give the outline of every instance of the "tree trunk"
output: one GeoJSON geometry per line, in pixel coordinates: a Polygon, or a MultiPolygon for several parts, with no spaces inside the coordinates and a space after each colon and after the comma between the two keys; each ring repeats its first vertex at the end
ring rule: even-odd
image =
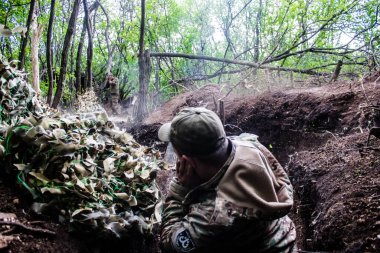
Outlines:
{"type": "Polygon", "coordinates": [[[26,27],[27,27],[27,31],[25,35],[25,37],[22,37],[21,42],[21,46],[19,56],[19,69],[23,69],[25,64],[25,52],[28,40],[29,32],[31,23],[36,1],[35,0],[31,0],[30,5],[29,13],[28,15],[26,27]]]}
{"type": "MultiPolygon", "coordinates": [[[[2,55],[5,56],[6,56],[5,49],[8,51],[8,62],[11,62],[13,59],[13,54],[11,46],[11,42],[9,37],[0,37],[0,50],[2,55]]],[[[4,20],[4,27],[7,27],[7,22],[8,18],[9,10],[7,10],[4,20]]]]}
{"type": "Polygon", "coordinates": [[[80,0],[75,0],[73,7],[73,10],[71,14],[68,27],[66,33],[64,41],[61,59],[61,67],[58,81],[57,86],[57,90],[55,94],[52,106],[53,108],[57,108],[62,96],[67,68],[68,57],[69,49],[74,32],[77,18],[79,10],[79,6],[80,0]]]}
{"type": "Polygon", "coordinates": [[[51,0],[51,4],[49,22],[48,26],[47,39],[46,45],[47,45],[46,53],[47,63],[48,86],[47,102],[49,106],[51,106],[53,90],[54,86],[53,71],[52,66],[53,62],[52,49],[51,47],[52,35],[53,24],[55,16],[55,0],[51,0]]]}
{"type": "Polygon", "coordinates": [[[141,18],[140,29],[139,52],[139,57],[138,61],[139,67],[139,99],[136,116],[136,122],[142,122],[143,119],[147,112],[147,96],[149,81],[151,67],[150,64],[150,54],[148,50],[144,50],[144,43],[145,21],[145,0],[141,0],[141,18]]]}
{"type": "Polygon", "coordinates": [[[42,26],[38,24],[37,19],[37,4],[35,9],[34,9],[32,21],[31,26],[32,30],[31,45],[31,52],[32,74],[32,85],[37,94],[38,97],[41,93],[40,89],[40,85],[39,66],[38,52],[39,50],[39,42],[42,31],[42,26]]]}
{"type": "MultiPolygon", "coordinates": [[[[80,38],[77,51],[76,61],[75,80],[76,80],[75,84],[76,92],[82,93],[86,90],[85,85],[87,84],[82,82],[81,63],[82,54],[83,50],[84,42],[86,31],[86,22],[83,22],[83,24],[80,38]]],[[[92,12],[97,8],[99,4],[98,2],[94,2],[89,8],[89,14],[91,15],[92,12]]]]}
{"type": "MultiPolygon", "coordinates": [[[[76,90],[74,92],[75,81],[75,77],[71,74],[70,76],[69,74],[68,86],[70,93],[69,101],[70,105],[75,101],[73,99],[77,97],[76,90]]],[[[69,63],[70,68],[69,69],[69,73],[75,73],[74,63],[75,61],[75,56],[74,58],[75,50],[75,39],[73,39],[71,44],[70,51],[70,58],[69,63]]],[[[76,30],[75,28],[74,35],[75,37],[76,30]]]]}
{"type": "Polygon", "coordinates": [[[84,9],[85,13],[85,20],[87,31],[88,38],[87,57],[87,67],[86,88],[89,89],[92,85],[92,66],[93,50],[93,46],[92,31],[88,7],[87,0],[83,0],[84,9]]]}
{"type": "MultiPolygon", "coordinates": [[[[9,56],[9,62],[13,60],[13,54],[11,45],[10,38],[3,38],[5,42],[5,48],[7,49],[9,56]]],[[[4,53],[3,51],[3,55],[5,55],[4,53]]]]}
{"type": "Polygon", "coordinates": [[[81,61],[83,48],[86,28],[85,22],[83,22],[83,24],[80,38],[77,51],[76,64],[76,70],[75,72],[76,82],[75,86],[77,91],[75,92],[83,93],[85,90],[85,84],[82,83],[81,66],[81,61]]]}
{"type": "Polygon", "coordinates": [[[137,110],[136,121],[138,122],[142,122],[142,121],[145,116],[147,112],[147,98],[149,83],[150,76],[151,72],[150,55],[149,50],[145,50],[139,57],[138,61],[139,67],[139,100],[137,110]]]}
{"type": "Polygon", "coordinates": [[[343,66],[343,61],[341,60],[340,59],[337,63],[334,73],[330,81],[330,82],[334,82],[337,81],[339,75],[341,70],[342,64],[343,66]]]}
{"type": "Polygon", "coordinates": [[[155,72],[155,79],[154,83],[155,89],[154,101],[154,105],[157,106],[160,104],[160,100],[161,96],[160,91],[160,77],[159,73],[160,69],[160,59],[158,58],[156,59],[155,72]]]}
{"type": "Polygon", "coordinates": [[[112,64],[113,54],[115,47],[111,47],[111,45],[109,35],[110,24],[109,17],[105,9],[101,3],[99,3],[100,6],[102,10],[106,17],[107,26],[106,27],[105,32],[105,36],[107,48],[108,54],[106,71],[106,75],[110,75],[111,73],[112,64]]]}
{"type": "MultiPolygon", "coordinates": [[[[254,53],[253,60],[256,64],[257,63],[259,62],[259,58],[260,38],[260,25],[261,21],[262,5],[262,0],[260,0],[259,3],[259,7],[257,13],[255,28],[255,34],[254,53]]],[[[258,74],[257,73],[257,69],[254,69],[254,75],[258,74]]]]}

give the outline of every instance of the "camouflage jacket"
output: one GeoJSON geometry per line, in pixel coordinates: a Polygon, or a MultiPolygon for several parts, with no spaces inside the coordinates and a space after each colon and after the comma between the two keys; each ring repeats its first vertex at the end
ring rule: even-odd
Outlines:
{"type": "Polygon", "coordinates": [[[161,229],[161,247],[164,252],[290,252],[295,251],[295,240],[296,234],[294,224],[287,215],[293,203],[293,190],[289,180],[283,168],[269,151],[256,140],[254,135],[246,135],[229,141],[232,146],[231,154],[225,164],[214,177],[207,182],[191,190],[181,186],[174,178],[169,187],[169,192],[164,204],[161,229]]]}

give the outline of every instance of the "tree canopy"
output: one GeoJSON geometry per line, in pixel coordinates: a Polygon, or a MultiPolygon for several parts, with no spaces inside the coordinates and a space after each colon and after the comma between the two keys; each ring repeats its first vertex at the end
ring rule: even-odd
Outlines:
{"type": "Polygon", "coordinates": [[[152,109],[156,104],[189,87],[207,82],[221,83],[226,82],[233,83],[245,78],[263,74],[262,69],[281,71],[303,78],[308,75],[333,75],[337,62],[341,62],[341,75],[362,76],[379,68],[380,54],[379,2],[375,0],[268,0],[152,0],[148,1],[96,0],[6,0],[0,2],[0,53],[10,60],[19,60],[18,64],[28,72],[32,72],[31,49],[31,38],[35,29],[31,25],[34,16],[42,31],[39,42],[39,67],[41,96],[54,106],[60,104],[69,105],[76,95],[91,87],[102,91],[107,75],[112,74],[120,80],[120,99],[124,100],[139,92],[139,60],[144,50],[149,53],[148,60],[152,67],[147,79],[147,106],[152,109]],[[145,19],[140,18],[145,12],[145,19]]]}

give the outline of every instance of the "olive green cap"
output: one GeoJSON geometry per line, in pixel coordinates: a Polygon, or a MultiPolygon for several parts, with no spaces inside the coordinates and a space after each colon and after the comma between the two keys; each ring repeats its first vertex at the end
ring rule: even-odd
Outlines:
{"type": "Polygon", "coordinates": [[[218,149],[224,142],[226,136],[223,125],[218,115],[212,111],[202,107],[190,107],[183,109],[175,116],[171,122],[163,124],[158,131],[158,136],[161,141],[171,142],[176,150],[183,154],[190,155],[207,155],[218,149]]]}

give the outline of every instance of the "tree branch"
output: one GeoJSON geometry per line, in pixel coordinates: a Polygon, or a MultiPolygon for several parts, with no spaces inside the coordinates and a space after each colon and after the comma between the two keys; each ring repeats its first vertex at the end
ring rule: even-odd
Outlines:
{"type": "Polygon", "coordinates": [[[340,12],[334,14],[328,19],[315,31],[309,36],[300,41],[295,43],[289,48],[284,52],[272,58],[270,58],[264,61],[263,64],[265,64],[278,60],[272,60],[275,59],[283,59],[283,56],[285,56],[289,55],[292,50],[303,44],[308,41],[314,37],[320,32],[325,29],[325,27],[329,25],[334,19],[344,14],[349,12],[355,5],[358,1],[354,1],[350,7],[345,10],[343,9],[339,11],[340,12]]]}
{"type": "Polygon", "coordinates": [[[200,60],[204,60],[232,64],[248,66],[260,69],[266,69],[273,70],[288,71],[311,75],[329,75],[326,73],[321,73],[313,71],[293,68],[276,67],[272,66],[264,65],[248,61],[238,60],[233,60],[214,57],[199,55],[194,55],[179,53],[161,53],[153,52],[149,55],[152,57],[159,57],[180,58],[193,59],[200,60]]]}
{"type": "Polygon", "coordinates": [[[236,17],[237,19],[237,15],[238,17],[242,11],[253,1],[251,0],[250,0],[246,3],[245,4],[235,15],[231,17],[231,24],[232,22],[236,17]]]}
{"type": "Polygon", "coordinates": [[[52,231],[45,229],[40,228],[36,228],[30,227],[26,225],[19,222],[12,222],[4,221],[0,221],[0,226],[3,225],[16,226],[21,228],[25,230],[40,233],[44,233],[50,235],[56,235],[56,233],[52,231]]]}
{"type": "Polygon", "coordinates": [[[205,75],[192,77],[186,77],[181,79],[175,80],[172,82],[179,83],[183,83],[189,81],[199,81],[211,79],[218,76],[228,74],[234,74],[243,72],[251,68],[252,67],[247,67],[245,68],[236,70],[224,71],[217,71],[213,74],[209,75],[205,75]]]}
{"type": "Polygon", "coordinates": [[[362,47],[355,49],[348,50],[341,52],[333,52],[333,50],[337,50],[340,48],[332,48],[328,49],[324,48],[308,48],[304,50],[297,51],[292,53],[283,54],[282,56],[272,58],[269,60],[264,61],[265,64],[272,62],[280,61],[281,60],[289,57],[292,56],[308,53],[318,53],[335,55],[340,56],[344,56],[360,50],[360,49],[364,47],[363,45],[362,47]]]}
{"type": "Polygon", "coordinates": [[[103,12],[106,17],[106,24],[107,22],[106,28],[104,32],[106,40],[107,49],[108,53],[107,64],[106,75],[110,74],[111,73],[112,61],[113,49],[111,49],[111,45],[109,35],[110,22],[108,14],[105,9],[103,5],[99,2],[101,1],[99,0],[97,2],[101,8],[103,12]]]}

